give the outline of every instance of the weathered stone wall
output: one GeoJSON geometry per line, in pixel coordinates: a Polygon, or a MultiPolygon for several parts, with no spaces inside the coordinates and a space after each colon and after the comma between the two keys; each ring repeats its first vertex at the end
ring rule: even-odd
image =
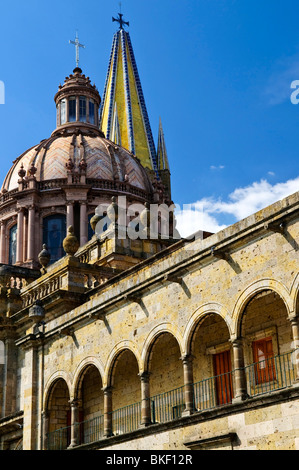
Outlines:
{"type": "Polygon", "coordinates": [[[141,438],[105,447],[105,450],[161,450],[165,451],[174,450],[182,450],[186,451],[192,448],[183,444],[202,440],[211,439],[209,443],[199,443],[194,449],[209,450],[299,450],[298,428],[299,424],[299,400],[288,403],[284,403],[236,414],[199,423],[193,426],[183,427],[145,436],[141,438]],[[236,433],[236,439],[231,443],[221,438],[229,433],[236,433]]]}
{"type": "MultiPolygon", "coordinates": [[[[199,239],[187,244],[178,244],[177,249],[157,255],[151,260],[146,260],[106,283],[85,303],[61,315],[59,309],[46,320],[44,358],[44,397],[47,397],[54,381],[60,378],[65,381],[71,400],[77,396],[79,377],[90,364],[94,365],[101,375],[103,389],[112,383],[113,409],[129,405],[140,400],[140,374],[147,369],[150,373],[150,395],[169,391],[184,384],[181,356],[191,353],[194,357],[193,364],[194,382],[213,376],[212,363],[212,354],[231,348],[231,340],[240,337],[244,338],[244,354],[245,364],[251,363],[251,342],[265,331],[274,337],[275,352],[280,354],[291,350],[293,346],[290,318],[297,314],[296,309],[299,286],[297,241],[299,237],[299,221],[298,216],[287,224],[284,234],[267,230],[264,226],[264,221],[291,210],[292,204],[297,204],[298,194],[238,223],[204,240],[199,239]],[[212,247],[226,253],[226,258],[213,256],[212,247]],[[179,276],[183,279],[165,279],[166,273],[179,276]],[[72,334],[62,332],[66,325],[72,327],[72,334]],[[140,294],[140,299],[130,299],[129,294],[140,294]],[[260,295],[265,292],[271,291],[270,295],[260,295]]],[[[271,436],[283,433],[286,447],[295,445],[294,429],[298,418],[297,409],[293,402],[291,407],[280,405],[278,411],[274,406],[259,413],[251,411],[231,417],[231,422],[244,420],[245,426],[240,427],[241,448],[275,444],[271,436]],[[248,425],[248,435],[253,434],[253,428],[259,432],[258,422],[263,422],[263,438],[247,437],[243,433],[248,425]],[[277,432],[270,422],[272,413],[276,420],[277,432]],[[286,412],[287,425],[281,420],[286,412]]],[[[182,445],[192,430],[186,428],[169,432],[158,437],[146,437],[141,447],[182,445]]],[[[229,417],[214,422],[216,428],[230,430],[229,417]]],[[[21,378],[27,382],[21,386],[30,395],[30,374],[23,370],[21,378]]],[[[206,435],[211,424],[200,423],[200,434],[206,435]]],[[[37,387],[41,389],[41,375],[37,387]]]]}

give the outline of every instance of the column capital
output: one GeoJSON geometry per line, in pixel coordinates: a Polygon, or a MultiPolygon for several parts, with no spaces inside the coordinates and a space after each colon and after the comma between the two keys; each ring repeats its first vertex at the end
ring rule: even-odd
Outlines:
{"type": "Polygon", "coordinates": [[[187,353],[185,354],[180,357],[180,359],[183,363],[184,364],[191,364],[193,361],[195,357],[191,354],[187,353]]]}
{"type": "Polygon", "coordinates": [[[112,394],[113,387],[111,386],[106,386],[102,388],[102,390],[105,396],[106,395],[112,394]]]}
{"type": "Polygon", "coordinates": [[[138,373],[138,374],[140,378],[141,382],[148,382],[151,374],[149,371],[145,371],[138,373]]]}
{"type": "Polygon", "coordinates": [[[70,403],[71,408],[79,408],[82,404],[81,400],[77,398],[72,398],[74,399],[69,400],[69,405],[70,403]]]}
{"type": "Polygon", "coordinates": [[[296,313],[291,314],[293,315],[288,316],[288,320],[289,320],[291,324],[295,324],[299,323],[299,316],[297,315],[296,314],[296,313]]]}
{"type": "Polygon", "coordinates": [[[243,345],[244,338],[242,336],[232,335],[232,337],[228,340],[232,345],[234,347],[238,347],[243,345]]]}

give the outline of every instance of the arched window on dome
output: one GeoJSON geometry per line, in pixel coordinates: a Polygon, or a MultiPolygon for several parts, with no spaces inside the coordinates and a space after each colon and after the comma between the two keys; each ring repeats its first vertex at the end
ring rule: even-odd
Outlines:
{"type": "Polygon", "coordinates": [[[15,224],[9,231],[9,264],[13,264],[12,265],[16,263],[16,259],[17,243],[17,224],[15,224]]]}
{"type": "Polygon", "coordinates": [[[71,122],[75,122],[76,120],[76,98],[75,96],[71,96],[69,99],[69,116],[68,121],[71,122]]]}
{"type": "Polygon", "coordinates": [[[89,123],[94,125],[95,123],[95,105],[94,100],[89,99],[89,123]]]}
{"type": "Polygon", "coordinates": [[[62,99],[60,102],[60,124],[64,124],[66,121],[66,99],[62,99]]]}
{"type": "Polygon", "coordinates": [[[65,255],[63,248],[63,240],[66,235],[66,219],[65,215],[59,214],[50,216],[43,218],[43,243],[45,243],[51,255],[50,263],[57,261],[65,255]]]}
{"type": "Polygon", "coordinates": [[[79,121],[82,122],[86,122],[86,97],[84,96],[80,96],[79,101],[79,121]]]}

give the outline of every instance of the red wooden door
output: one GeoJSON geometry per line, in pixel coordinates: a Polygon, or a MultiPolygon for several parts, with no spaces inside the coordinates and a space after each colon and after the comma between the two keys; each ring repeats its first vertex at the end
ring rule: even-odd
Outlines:
{"type": "Polygon", "coordinates": [[[275,371],[272,339],[273,338],[269,337],[253,342],[253,352],[255,367],[255,379],[257,384],[272,381],[276,379],[276,375],[275,371]]]}
{"type": "Polygon", "coordinates": [[[217,405],[221,405],[231,403],[233,396],[232,380],[231,369],[231,357],[229,349],[228,351],[213,355],[213,360],[215,380],[216,394],[217,405]]]}

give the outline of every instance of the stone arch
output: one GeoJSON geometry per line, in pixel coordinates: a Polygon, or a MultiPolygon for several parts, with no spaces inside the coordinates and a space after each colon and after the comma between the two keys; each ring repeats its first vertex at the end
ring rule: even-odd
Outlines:
{"type": "Polygon", "coordinates": [[[129,340],[126,340],[119,343],[117,343],[110,353],[107,361],[103,378],[103,387],[111,386],[113,382],[113,371],[122,354],[127,350],[131,352],[135,356],[138,366],[139,372],[143,371],[143,364],[141,356],[139,351],[135,343],[129,340]]]}
{"type": "Polygon", "coordinates": [[[184,353],[183,344],[183,339],[181,335],[177,329],[170,323],[161,323],[154,328],[149,334],[145,341],[142,351],[141,358],[142,356],[142,362],[144,366],[143,370],[147,371],[151,352],[153,346],[156,341],[161,334],[166,333],[170,333],[176,340],[178,344],[180,351],[181,355],[185,354],[184,353]]]}
{"type": "Polygon", "coordinates": [[[49,402],[53,388],[58,380],[63,380],[66,384],[70,395],[70,399],[74,398],[71,394],[72,388],[72,381],[70,377],[66,372],[62,371],[56,371],[48,380],[46,384],[45,383],[44,398],[44,410],[48,410],[49,402]]]}
{"type": "Polygon", "coordinates": [[[141,418],[140,414],[141,392],[140,369],[140,356],[134,343],[127,341],[123,341],[116,346],[111,353],[107,366],[107,370],[106,381],[108,389],[111,393],[111,420],[113,432],[115,435],[134,430],[140,423],[141,418]]]}
{"type": "Polygon", "coordinates": [[[291,316],[298,316],[299,314],[299,274],[298,272],[294,279],[291,288],[291,296],[293,300],[293,311],[291,312],[291,316]]]}
{"type": "Polygon", "coordinates": [[[152,422],[162,422],[180,417],[185,407],[184,384],[184,376],[182,356],[182,338],[178,331],[169,323],[164,323],[159,325],[151,331],[146,340],[143,351],[145,370],[148,374],[149,382],[149,393],[151,406],[152,422]]]}
{"type": "Polygon", "coordinates": [[[183,339],[183,348],[184,354],[191,354],[192,344],[194,340],[194,336],[196,331],[199,326],[204,320],[208,315],[215,314],[219,316],[223,319],[227,326],[230,336],[232,335],[232,325],[231,314],[226,307],[219,303],[214,302],[210,302],[202,305],[193,313],[188,322],[185,329],[183,339]]]}
{"type": "Polygon", "coordinates": [[[246,307],[249,301],[256,296],[260,292],[269,290],[274,292],[280,296],[284,303],[286,308],[288,317],[289,317],[293,311],[293,300],[288,290],[282,282],[269,278],[256,281],[251,284],[242,292],[237,301],[234,307],[233,316],[234,328],[233,330],[236,336],[241,336],[241,327],[243,314],[246,307]]]}
{"type": "Polygon", "coordinates": [[[98,371],[100,375],[102,381],[103,383],[104,372],[104,368],[101,362],[95,357],[92,356],[85,358],[78,366],[75,372],[74,379],[72,384],[71,395],[73,397],[78,397],[78,392],[80,388],[84,375],[89,367],[94,366],[98,371]]]}
{"type": "Polygon", "coordinates": [[[70,392],[70,383],[67,382],[66,374],[62,373],[56,373],[48,383],[45,394],[46,398],[44,403],[45,417],[47,424],[47,447],[52,450],[64,449],[67,448],[70,443],[70,429],[69,427],[71,423],[70,392]],[[60,433],[63,428],[67,432],[60,433]]]}

